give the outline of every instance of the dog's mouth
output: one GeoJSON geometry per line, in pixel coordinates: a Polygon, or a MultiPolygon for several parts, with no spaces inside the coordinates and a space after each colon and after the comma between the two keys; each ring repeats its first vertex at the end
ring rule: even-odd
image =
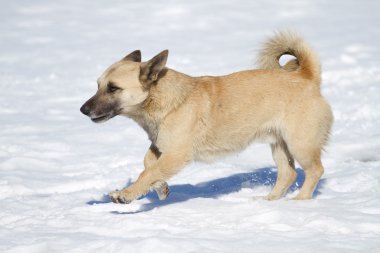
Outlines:
{"type": "Polygon", "coordinates": [[[108,120],[114,116],[113,114],[107,114],[105,115],[104,115],[96,117],[91,117],[91,120],[96,123],[99,123],[104,122],[108,120]]]}
{"type": "Polygon", "coordinates": [[[114,117],[118,115],[119,115],[122,110],[123,109],[120,109],[116,110],[111,110],[110,112],[103,114],[97,115],[93,115],[96,113],[90,113],[89,116],[92,121],[96,123],[100,123],[105,122],[114,117]]]}

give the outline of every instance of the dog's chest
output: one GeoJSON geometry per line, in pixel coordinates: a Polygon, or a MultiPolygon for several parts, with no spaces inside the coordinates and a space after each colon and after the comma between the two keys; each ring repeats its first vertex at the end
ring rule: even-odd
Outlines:
{"type": "Polygon", "coordinates": [[[146,124],[143,126],[142,126],[147,133],[148,135],[149,140],[153,142],[151,143],[155,143],[157,141],[158,131],[158,126],[156,124],[152,123],[150,124],[146,124]]]}
{"type": "Polygon", "coordinates": [[[153,143],[154,143],[158,140],[157,139],[159,128],[159,124],[155,121],[149,118],[145,117],[135,117],[134,119],[145,131],[148,135],[149,140],[153,143]]]}

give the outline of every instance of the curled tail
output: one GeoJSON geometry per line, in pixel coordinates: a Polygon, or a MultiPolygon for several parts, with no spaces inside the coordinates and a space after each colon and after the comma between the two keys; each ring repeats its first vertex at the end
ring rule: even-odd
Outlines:
{"type": "Polygon", "coordinates": [[[301,36],[296,33],[287,31],[278,33],[267,41],[264,44],[259,55],[258,62],[259,68],[264,69],[277,69],[282,68],[288,71],[298,71],[305,78],[313,81],[315,84],[320,85],[321,79],[321,74],[320,63],[317,55],[314,51],[304,40],[301,36]],[[281,56],[286,54],[293,55],[296,59],[289,61],[285,66],[281,67],[279,60],[281,56]]]}

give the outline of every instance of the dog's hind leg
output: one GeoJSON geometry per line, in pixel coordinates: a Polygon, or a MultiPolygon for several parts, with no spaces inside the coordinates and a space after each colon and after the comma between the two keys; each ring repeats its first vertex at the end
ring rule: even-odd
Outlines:
{"type": "Polygon", "coordinates": [[[323,168],[320,157],[320,150],[312,152],[304,152],[307,150],[299,151],[294,153],[295,157],[301,166],[304,170],[305,174],[305,180],[303,185],[300,191],[297,196],[292,199],[297,200],[311,199],[314,191],[320,179],[324,172],[324,168],[323,168]]]}
{"type": "Polygon", "coordinates": [[[297,196],[294,199],[298,200],[311,199],[314,191],[320,179],[324,172],[324,169],[321,160],[321,156],[322,148],[327,138],[326,138],[328,129],[321,124],[316,123],[308,124],[310,122],[307,121],[303,122],[298,122],[298,126],[303,126],[288,133],[288,140],[286,141],[290,152],[302,167],[305,174],[305,180],[301,189],[297,196]]]}
{"type": "Polygon", "coordinates": [[[299,115],[293,118],[289,117],[287,124],[292,125],[292,127],[288,127],[285,136],[289,151],[302,167],[305,173],[305,180],[303,185],[298,194],[294,199],[299,200],[308,199],[312,198],[313,193],[320,179],[324,172],[324,168],[321,161],[321,155],[323,148],[327,141],[333,120],[333,116],[329,105],[322,99],[318,99],[308,103],[313,106],[309,108],[308,114],[303,116],[303,120],[300,120],[306,107],[301,106],[294,108],[294,113],[291,115],[299,115]]]}
{"type": "Polygon", "coordinates": [[[273,189],[270,194],[265,197],[265,199],[270,200],[274,200],[278,199],[284,195],[287,191],[296,178],[297,174],[295,170],[294,161],[293,157],[289,152],[286,143],[283,141],[279,141],[271,145],[273,158],[276,164],[278,169],[278,173],[276,183],[273,189]]]}

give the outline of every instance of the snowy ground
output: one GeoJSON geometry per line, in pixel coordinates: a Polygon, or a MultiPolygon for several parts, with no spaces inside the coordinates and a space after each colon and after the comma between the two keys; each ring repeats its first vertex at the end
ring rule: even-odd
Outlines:
{"type": "MultiPolygon", "coordinates": [[[[0,252],[275,252],[380,252],[380,98],[379,1],[302,1],[210,1],[202,0],[182,1],[60,1],[34,0],[0,1],[0,252]],[[301,32],[320,54],[323,65],[323,93],[333,106],[335,121],[332,137],[323,160],[327,169],[313,200],[299,202],[283,200],[272,202],[252,198],[268,194],[275,181],[277,174],[267,145],[254,145],[244,152],[212,164],[192,164],[170,181],[172,194],[161,203],[153,193],[129,205],[111,204],[104,194],[134,180],[142,169],[143,156],[149,144],[145,133],[133,122],[125,118],[116,118],[104,124],[94,124],[79,112],[80,105],[95,92],[97,78],[106,67],[132,50],[141,49],[145,60],[167,47],[170,51],[168,66],[192,75],[212,74],[217,75],[252,68],[259,45],[274,29],[292,28],[301,32]]],[[[300,175],[288,196],[295,195],[303,181],[301,169],[300,175]]]]}

